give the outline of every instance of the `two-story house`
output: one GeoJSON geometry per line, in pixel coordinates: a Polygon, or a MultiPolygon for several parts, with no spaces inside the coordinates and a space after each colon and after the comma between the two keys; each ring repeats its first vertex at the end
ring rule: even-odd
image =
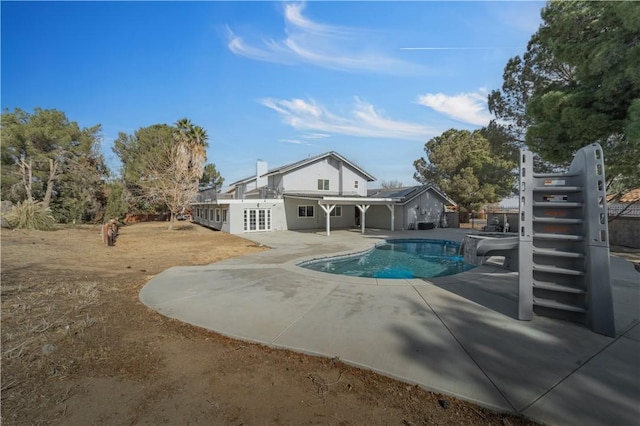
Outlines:
{"type": "MultiPolygon", "coordinates": [[[[258,231],[295,230],[325,228],[328,235],[331,228],[344,228],[359,226],[364,233],[369,208],[376,212],[372,220],[375,226],[393,230],[397,226],[408,230],[407,220],[415,219],[415,211],[405,216],[402,197],[384,196],[368,196],[368,184],[376,179],[360,167],[334,151],[269,170],[266,162],[258,160],[255,174],[231,184],[234,189],[232,194],[217,194],[215,189],[202,191],[192,206],[195,222],[233,234],[258,231]],[[396,210],[400,210],[401,218],[396,217],[396,210]]],[[[438,201],[433,207],[442,215],[445,205],[456,204],[438,191],[438,201]]]]}

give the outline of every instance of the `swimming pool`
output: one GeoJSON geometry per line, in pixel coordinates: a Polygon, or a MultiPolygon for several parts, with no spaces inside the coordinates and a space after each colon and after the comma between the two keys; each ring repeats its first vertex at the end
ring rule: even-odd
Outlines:
{"type": "Polygon", "coordinates": [[[332,257],[301,262],[298,266],[317,271],[359,277],[400,279],[415,278],[432,278],[460,273],[471,269],[476,266],[464,262],[464,257],[459,254],[460,244],[453,241],[421,239],[407,239],[397,240],[393,239],[379,243],[372,249],[366,252],[353,255],[332,257]]]}

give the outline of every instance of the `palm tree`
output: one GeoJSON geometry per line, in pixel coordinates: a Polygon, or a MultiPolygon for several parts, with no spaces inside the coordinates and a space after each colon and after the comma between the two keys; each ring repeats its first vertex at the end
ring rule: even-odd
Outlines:
{"type": "Polygon", "coordinates": [[[202,127],[194,125],[189,119],[184,118],[176,121],[173,136],[173,146],[170,154],[172,158],[170,172],[174,194],[170,206],[172,212],[169,228],[171,231],[175,216],[180,208],[185,208],[197,192],[200,180],[204,172],[204,165],[206,161],[207,133],[202,127]]]}
{"type": "Polygon", "coordinates": [[[179,168],[191,178],[199,181],[204,171],[204,166],[206,159],[206,148],[208,145],[208,136],[206,130],[200,126],[194,125],[188,118],[184,118],[177,121],[175,125],[174,139],[178,156],[179,168]]]}

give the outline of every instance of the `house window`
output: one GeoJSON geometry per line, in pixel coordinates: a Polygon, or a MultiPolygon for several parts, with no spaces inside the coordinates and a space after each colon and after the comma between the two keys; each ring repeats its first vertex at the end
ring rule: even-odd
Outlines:
{"type": "Polygon", "coordinates": [[[219,208],[216,208],[215,211],[215,220],[216,222],[220,222],[221,220],[221,212],[219,208]]]}
{"type": "Polygon", "coordinates": [[[200,208],[196,208],[196,217],[200,218],[200,208]]]}
{"type": "Polygon", "coordinates": [[[213,209],[209,209],[209,220],[213,220],[213,209]]]}
{"type": "Polygon", "coordinates": [[[358,189],[359,187],[359,181],[355,180],[357,181],[354,181],[354,188],[358,189]]]}
{"type": "Polygon", "coordinates": [[[335,206],[333,210],[330,212],[330,216],[333,217],[342,217],[342,207],[340,206],[335,206]]]}
{"type": "Polygon", "coordinates": [[[318,179],[318,190],[321,190],[328,191],[330,187],[329,180],[330,179],[318,179]]]}
{"type": "Polygon", "coordinates": [[[298,206],[298,217],[314,217],[314,206],[310,205],[312,206],[298,206]]]}
{"type": "Polygon", "coordinates": [[[224,224],[225,222],[226,224],[227,220],[228,209],[222,209],[222,218],[224,224]]]}

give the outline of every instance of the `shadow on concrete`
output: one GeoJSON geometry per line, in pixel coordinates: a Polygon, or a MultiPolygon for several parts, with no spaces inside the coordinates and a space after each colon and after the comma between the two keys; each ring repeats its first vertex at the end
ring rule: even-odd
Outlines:
{"type": "MultiPolygon", "coordinates": [[[[426,304],[421,304],[411,299],[404,301],[415,310],[428,309],[432,311],[456,340],[456,344],[469,356],[487,379],[505,399],[515,412],[526,415],[526,410],[574,373],[590,362],[595,356],[614,343],[614,339],[598,335],[578,325],[541,317],[529,322],[506,320],[502,315],[480,305],[465,303],[455,295],[426,287],[421,293],[426,304]]],[[[430,370],[462,382],[468,386],[484,388],[487,393],[495,390],[487,387],[485,380],[475,380],[471,363],[466,371],[460,369],[460,363],[451,362],[451,346],[445,341],[440,345],[404,327],[390,324],[390,329],[404,340],[403,354],[415,362],[427,363],[430,370]]],[[[599,376],[590,374],[587,378],[589,386],[568,389],[563,396],[567,406],[562,407],[563,400],[553,401],[559,408],[568,411],[578,401],[588,398],[597,398],[602,402],[598,405],[616,413],[616,418],[609,418],[609,424],[629,424],[638,420],[629,406],[629,399],[620,395],[620,388],[637,388],[635,382],[637,375],[624,376],[621,372],[628,367],[610,366],[621,386],[611,387],[609,379],[601,383],[599,376]]],[[[581,413],[575,413],[574,424],[585,424],[580,421],[581,413]]],[[[428,327],[428,322],[423,322],[422,327],[428,327]]]]}
{"type": "Polygon", "coordinates": [[[518,274],[497,266],[487,265],[481,265],[470,271],[454,275],[422,280],[440,288],[513,319],[518,320],[518,274]]]}

